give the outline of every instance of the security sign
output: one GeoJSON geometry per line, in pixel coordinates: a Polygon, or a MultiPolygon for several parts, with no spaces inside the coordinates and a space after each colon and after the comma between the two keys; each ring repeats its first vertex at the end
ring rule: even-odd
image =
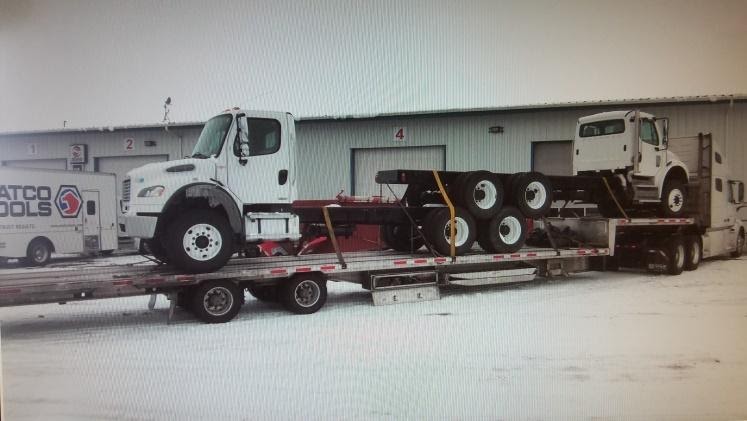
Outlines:
{"type": "Polygon", "coordinates": [[[62,218],[77,218],[82,206],[82,198],[76,186],[72,185],[61,185],[57,193],[55,200],[55,204],[62,218]]]}

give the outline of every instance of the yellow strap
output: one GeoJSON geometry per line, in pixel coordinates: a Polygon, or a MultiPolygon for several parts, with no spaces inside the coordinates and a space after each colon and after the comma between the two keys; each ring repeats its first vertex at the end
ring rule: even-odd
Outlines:
{"type": "Polygon", "coordinates": [[[322,211],[329,237],[331,241],[339,262],[344,270],[347,266],[344,260],[341,252],[339,248],[335,233],[333,228],[327,207],[322,207],[322,211]]]}
{"type": "Polygon", "coordinates": [[[446,204],[449,209],[450,215],[450,256],[454,259],[456,254],[455,247],[455,210],[453,205],[447,194],[438,174],[437,170],[432,170],[435,179],[439,189],[440,193],[446,204]]]}

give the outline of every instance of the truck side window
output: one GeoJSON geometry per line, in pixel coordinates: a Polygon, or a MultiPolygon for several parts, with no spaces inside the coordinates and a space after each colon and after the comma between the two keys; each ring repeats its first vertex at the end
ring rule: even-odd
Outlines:
{"type": "Polygon", "coordinates": [[[645,119],[647,120],[642,120],[641,124],[640,137],[642,141],[655,146],[659,146],[659,141],[657,132],[654,124],[651,120],[645,119]]]}
{"type": "Polygon", "coordinates": [[[721,178],[715,178],[715,188],[718,192],[722,192],[723,190],[723,183],[721,178]]]}
{"type": "Polygon", "coordinates": [[[96,202],[90,200],[86,202],[86,211],[87,215],[95,215],[96,213],[96,202]]]}
{"type": "Polygon", "coordinates": [[[609,120],[587,123],[580,126],[579,131],[579,137],[588,137],[601,136],[622,133],[625,131],[625,122],[621,118],[616,120],[609,120]]]}
{"type": "MultiPolygon", "coordinates": [[[[250,118],[247,121],[248,130],[247,137],[249,141],[249,156],[253,156],[273,154],[280,149],[281,137],[281,128],[280,124],[277,120],[271,119],[250,118]]],[[[234,144],[233,150],[235,156],[241,156],[241,146],[238,140],[234,144]]]]}
{"type": "Polygon", "coordinates": [[[722,163],[722,159],[720,154],[717,152],[716,151],[714,158],[716,162],[716,163],[720,164],[722,163]]]}

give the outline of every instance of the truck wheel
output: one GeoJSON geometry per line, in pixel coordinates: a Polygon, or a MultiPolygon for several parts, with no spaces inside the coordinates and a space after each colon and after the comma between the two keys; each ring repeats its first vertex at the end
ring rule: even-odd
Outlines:
{"type": "Polygon", "coordinates": [[[503,204],[504,196],[504,189],[502,184],[500,178],[496,175],[487,171],[477,171],[469,173],[465,180],[457,185],[458,190],[454,194],[455,201],[462,206],[472,215],[477,219],[482,220],[488,219],[497,214],[503,204]]]}
{"type": "Polygon", "coordinates": [[[233,253],[232,246],[232,230],[224,217],[216,212],[205,210],[194,210],[179,215],[169,228],[167,237],[165,241],[167,247],[166,252],[171,262],[181,269],[194,273],[205,272],[216,270],[224,266],[233,253]]]}
{"type": "Polygon", "coordinates": [[[526,218],[514,207],[509,206],[501,209],[499,213],[482,226],[479,234],[480,238],[479,244],[485,250],[491,253],[511,253],[520,249],[524,244],[527,234],[527,227],[526,218]]]}
{"type": "Polygon", "coordinates": [[[670,237],[670,240],[665,247],[665,251],[667,258],[667,272],[671,275],[680,275],[684,269],[686,260],[686,251],[684,242],[682,238],[678,236],[670,237]]]}
{"type": "Polygon", "coordinates": [[[191,311],[201,320],[206,323],[224,323],[233,319],[238,313],[244,303],[244,298],[243,289],[239,288],[235,283],[225,280],[217,280],[213,281],[207,281],[197,286],[191,297],[191,311]]]}
{"type": "Polygon", "coordinates": [[[424,241],[418,232],[408,224],[400,224],[398,225],[382,225],[380,228],[380,235],[386,246],[394,250],[402,252],[413,252],[418,250],[424,245],[424,241]]]}
{"type": "Polygon", "coordinates": [[[515,206],[526,216],[532,218],[538,218],[544,216],[549,210],[552,203],[552,189],[549,180],[542,173],[533,172],[523,174],[514,180],[514,185],[512,195],[515,206]]]}
{"type": "Polygon", "coordinates": [[[327,297],[326,279],[317,274],[310,273],[308,274],[299,274],[292,277],[282,284],[279,290],[279,298],[285,308],[290,311],[297,314],[310,314],[316,312],[325,304],[327,297]]]}
{"type": "Polygon", "coordinates": [[[745,233],[743,229],[740,229],[740,231],[736,241],[736,247],[735,251],[731,252],[731,256],[735,258],[739,257],[744,253],[745,245],[745,233]]]}
{"type": "Polygon", "coordinates": [[[24,263],[31,266],[45,266],[51,259],[52,245],[47,239],[41,238],[37,238],[32,241],[27,248],[26,258],[24,259],[24,263]]]}
{"type": "Polygon", "coordinates": [[[267,285],[265,286],[255,286],[247,288],[250,294],[256,299],[262,302],[278,302],[278,287],[275,285],[267,285]]]}
{"type": "Polygon", "coordinates": [[[684,212],[687,199],[686,191],[683,183],[676,180],[671,180],[666,182],[662,191],[661,200],[661,208],[664,216],[669,217],[680,217],[684,212]]]}
{"type": "MultiPolygon", "coordinates": [[[[428,217],[424,229],[427,238],[434,248],[442,255],[450,255],[450,213],[448,208],[441,208],[428,217]]],[[[459,207],[455,207],[455,249],[456,255],[461,255],[469,251],[472,247],[476,238],[476,224],[473,217],[463,209],[459,207]]]]}
{"type": "Polygon", "coordinates": [[[690,271],[697,269],[702,258],[702,246],[700,236],[692,235],[685,238],[685,262],[684,269],[690,271]]]}

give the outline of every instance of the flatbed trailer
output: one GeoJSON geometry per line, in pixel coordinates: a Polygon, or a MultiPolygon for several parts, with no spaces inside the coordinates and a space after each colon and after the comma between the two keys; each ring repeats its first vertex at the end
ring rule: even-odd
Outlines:
{"type": "Polygon", "coordinates": [[[476,248],[468,254],[451,257],[428,253],[368,252],[256,258],[237,258],[221,269],[213,272],[195,274],[180,272],[168,266],[152,263],[83,268],[77,267],[28,271],[9,270],[0,274],[0,307],[136,296],[164,294],[170,300],[169,321],[178,305],[185,308],[203,321],[209,323],[226,322],[235,317],[244,301],[244,289],[262,301],[279,301],[290,311],[301,314],[313,313],[323,306],[326,300],[326,281],[354,282],[371,291],[374,304],[385,304],[436,299],[440,298],[439,288],[448,285],[472,286],[529,281],[536,277],[587,270],[590,266],[598,268],[604,265],[593,264],[589,258],[602,258],[615,254],[616,234],[621,230],[666,230],[671,233],[694,227],[694,220],[690,218],[617,219],[597,218],[546,218],[543,224],[556,230],[569,230],[574,233],[575,245],[566,247],[526,247],[515,253],[486,253],[476,248]]]}

